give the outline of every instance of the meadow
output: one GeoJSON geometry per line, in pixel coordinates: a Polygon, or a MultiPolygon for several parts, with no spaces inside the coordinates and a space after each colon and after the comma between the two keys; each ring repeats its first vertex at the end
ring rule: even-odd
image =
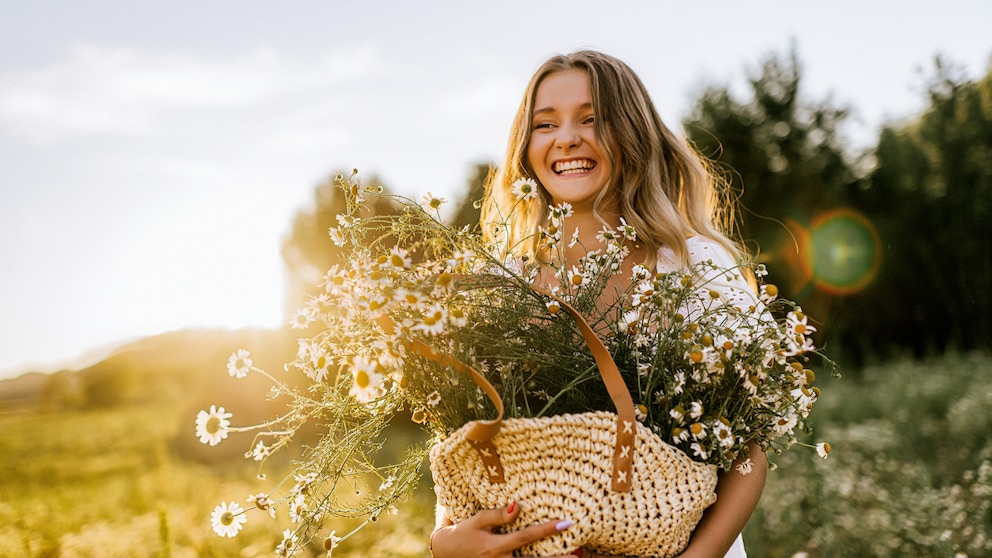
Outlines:
{"type": "MultiPolygon", "coordinates": [[[[218,447],[201,446],[192,433],[195,413],[206,402],[232,395],[229,383],[205,379],[209,376],[224,377],[225,348],[204,357],[213,369],[201,365],[175,377],[158,374],[152,382],[146,372],[134,371],[127,394],[102,405],[43,405],[0,413],[0,557],[170,557],[271,556],[289,522],[284,507],[274,520],[256,510],[238,537],[220,538],[210,528],[210,513],[222,500],[244,502],[249,495],[269,490],[290,470],[294,450],[266,465],[267,480],[257,479],[258,465],[242,457],[251,439],[234,435],[218,447]]],[[[798,447],[776,457],[761,504],[744,533],[749,555],[756,558],[860,556],[992,556],[992,356],[946,355],[922,361],[906,360],[844,372],[844,379],[819,378],[823,396],[813,411],[818,432],[810,442],[829,441],[834,449],[826,461],[811,449],[798,447]]],[[[426,540],[433,521],[430,482],[428,477],[396,516],[382,517],[334,550],[334,556],[427,557],[426,540]]],[[[264,406],[264,388],[258,386],[226,402],[231,411],[264,406]]],[[[354,523],[331,518],[323,531],[347,532],[354,523]]],[[[318,540],[305,555],[322,555],[318,540]]]]}

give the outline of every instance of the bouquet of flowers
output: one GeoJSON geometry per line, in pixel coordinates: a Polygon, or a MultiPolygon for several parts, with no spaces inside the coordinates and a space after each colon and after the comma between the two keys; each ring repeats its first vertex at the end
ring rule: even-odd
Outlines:
{"type": "MultiPolygon", "coordinates": [[[[365,211],[366,198],[383,194],[354,175],[336,178],[349,204],[329,233],[334,244],[351,247],[344,260],[326,272],[319,293],[298,313],[293,325],[319,332],[299,342],[298,355],[286,368],[304,373],[312,381],[306,391],[290,389],[286,382],[253,367],[247,350],[233,354],[227,370],[238,378],[250,372],[265,374],[274,382],[273,394],[291,395],[289,412],[275,421],[254,427],[231,427],[231,414],[214,407],[199,414],[196,431],[202,442],[216,444],[232,430],[258,429],[251,457],[259,461],[286,444],[302,423],[318,419],[328,429],[303,458],[288,494],[260,494],[249,498],[250,507],[272,511],[283,502],[298,529],[286,531],[276,553],[287,557],[308,542],[328,516],[376,518],[383,513],[396,513],[395,503],[413,488],[431,444],[472,421],[494,418],[493,406],[481,389],[461,372],[465,365],[479,371],[500,394],[507,418],[530,418],[613,409],[594,360],[572,320],[561,310],[564,302],[578,310],[607,346],[635,402],[637,420],[694,460],[728,470],[736,460],[742,473],[751,470],[746,457],[750,443],[776,453],[797,443],[797,431],[809,432],[808,414],[819,395],[808,363],[814,329],[798,305],[778,297],[774,286],[763,284],[764,266],[721,268],[707,261],[669,274],[635,264],[629,288],[616,296],[601,296],[629,254],[623,244],[636,238],[636,231],[626,224],[599,232],[602,245],[574,263],[555,257],[567,243],[561,231],[571,209],[566,203],[550,208],[549,225],[537,234],[552,256],[546,264],[515,257],[511,249],[489,246],[471,229],[446,226],[440,218],[441,199],[428,194],[420,204],[391,195],[402,211],[384,217],[365,211]],[[434,436],[432,441],[411,447],[401,462],[382,464],[377,457],[383,429],[394,416],[409,416],[434,436]],[[710,284],[724,275],[752,276],[757,284],[755,302],[743,308],[727,302],[710,284]],[[371,482],[380,489],[363,491],[362,500],[340,497],[338,488],[371,482]],[[533,288],[541,274],[553,273],[557,285],[548,296],[533,288]]],[[[217,507],[212,520],[217,533],[234,537],[245,521],[245,509],[233,502],[217,507]]],[[[519,204],[531,203],[537,184],[522,179],[514,188],[519,204]]],[[[333,533],[324,542],[329,551],[341,539],[333,533]]],[[[820,443],[816,450],[825,458],[830,444],[820,443]]]]}

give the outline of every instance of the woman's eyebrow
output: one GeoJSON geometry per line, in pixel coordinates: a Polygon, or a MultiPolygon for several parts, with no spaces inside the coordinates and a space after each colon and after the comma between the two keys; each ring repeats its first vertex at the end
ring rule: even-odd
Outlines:
{"type": "MultiPolygon", "coordinates": [[[[552,107],[544,107],[533,110],[533,114],[535,115],[548,113],[552,113],[556,112],[556,109],[552,107]]],[[[584,103],[578,107],[577,106],[578,110],[588,110],[593,108],[592,102],[588,102],[584,103]]]]}

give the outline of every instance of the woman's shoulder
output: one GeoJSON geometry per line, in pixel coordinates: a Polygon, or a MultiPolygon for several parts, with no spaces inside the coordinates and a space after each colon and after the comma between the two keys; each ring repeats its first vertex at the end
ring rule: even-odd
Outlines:
{"type": "MultiPolygon", "coordinates": [[[[686,246],[690,267],[705,261],[709,261],[719,267],[728,269],[737,266],[737,261],[728,250],[715,240],[701,235],[696,235],[686,239],[686,246]]],[[[685,268],[680,263],[673,250],[667,246],[662,246],[658,254],[658,272],[670,272],[685,268]]]]}
{"type": "MultiPolygon", "coordinates": [[[[711,264],[696,270],[702,274],[703,282],[708,288],[717,292],[724,301],[744,309],[757,303],[754,290],[741,270],[739,261],[730,251],[717,241],[707,237],[697,235],[686,239],[686,245],[690,268],[704,262],[711,264]]],[[[659,251],[657,271],[664,273],[686,269],[679,263],[672,248],[664,247],[659,251]]]]}

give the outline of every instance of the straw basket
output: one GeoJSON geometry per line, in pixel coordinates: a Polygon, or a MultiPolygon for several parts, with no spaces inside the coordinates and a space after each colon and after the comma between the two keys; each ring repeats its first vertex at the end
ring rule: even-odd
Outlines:
{"type": "Polygon", "coordinates": [[[581,547],[605,554],[662,557],[676,556],[684,549],[704,510],[716,500],[717,467],[693,461],[684,452],[667,444],[636,420],[632,398],[609,352],[584,319],[571,306],[561,302],[577,323],[593,354],[617,412],[593,412],[546,417],[502,420],[502,399],[489,382],[471,367],[425,348],[421,354],[448,364],[470,376],[497,406],[498,419],[467,424],[431,448],[430,463],[438,500],[456,524],[481,510],[501,507],[516,501],[522,510],[507,532],[544,522],[569,518],[576,522],[571,528],[520,549],[522,555],[534,556],[567,554],[581,547]]]}

